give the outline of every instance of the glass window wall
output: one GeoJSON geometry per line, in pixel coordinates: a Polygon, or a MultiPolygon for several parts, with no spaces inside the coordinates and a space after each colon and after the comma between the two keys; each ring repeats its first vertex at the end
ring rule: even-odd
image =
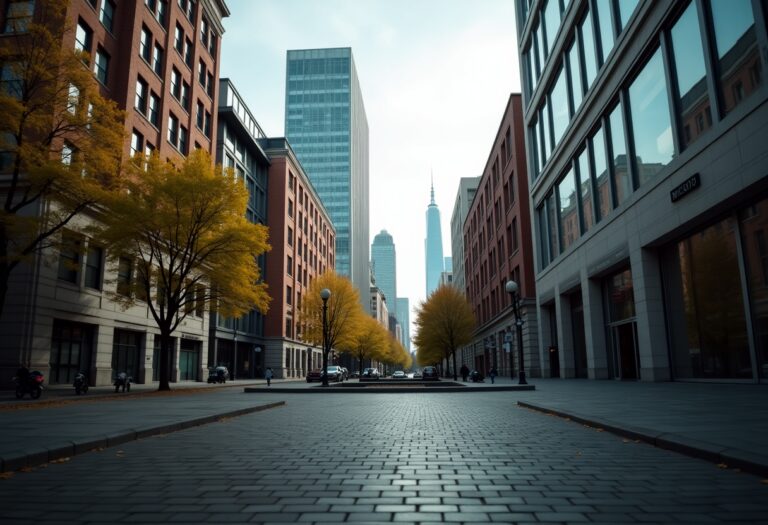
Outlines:
{"type": "Polygon", "coordinates": [[[554,138],[553,149],[556,144],[558,144],[569,124],[570,116],[568,101],[568,91],[565,67],[561,67],[557,80],[552,89],[550,96],[550,102],[552,110],[554,138]]]}
{"type": "Polygon", "coordinates": [[[586,89],[589,90],[597,74],[597,62],[594,35],[592,22],[590,14],[588,12],[580,25],[579,33],[581,38],[584,61],[584,68],[586,84],[586,89]]]}
{"type": "Polygon", "coordinates": [[[553,148],[552,145],[550,125],[549,114],[549,108],[547,104],[545,104],[540,111],[540,119],[543,137],[543,148],[542,167],[545,165],[553,148]]]}
{"type": "Polygon", "coordinates": [[[557,211],[555,194],[552,191],[546,199],[547,215],[548,233],[547,237],[549,246],[550,261],[555,259],[559,253],[558,230],[557,211]]]}
{"type": "Polygon", "coordinates": [[[574,172],[571,168],[563,178],[558,186],[559,212],[559,220],[562,250],[565,251],[578,239],[580,230],[578,213],[577,194],[574,172]]]}
{"type": "Polygon", "coordinates": [[[592,193],[592,184],[589,166],[589,154],[586,147],[578,157],[577,166],[580,189],[582,210],[582,220],[583,232],[585,233],[591,228],[594,223],[594,209],[592,193]]]}
{"type": "Polygon", "coordinates": [[[660,49],[658,49],[629,88],[629,97],[635,156],[634,160],[637,171],[638,185],[642,186],[671,161],[675,154],[671,127],[669,106],[666,88],[667,84],[660,49]]]}
{"type": "Polygon", "coordinates": [[[611,4],[611,0],[595,0],[595,4],[597,9],[597,22],[600,34],[601,54],[601,63],[604,63],[613,47],[614,41],[613,25],[612,21],[611,4]]]}
{"type": "Polygon", "coordinates": [[[680,144],[683,149],[694,141],[706,130],[712,126],[712,120],[710,102],[707,89],[706,72],[704,58],[704,52],[701,41],[699,21],[695,2],[692,2],[674,25],[670,33],[674,64],[678,90],[676,94],[677,106],[679,112],[678,117],[680,124],[680,144]]]}
{"type": "Polygon", "coordinates": [[[636,8],[639,0],[618,0],[619,16],[622,30],[625,28],[628,22],[636,8]]]}
{"type": "Polygon", "coordinates": [[[605,146],[604,131],[599,128],[591,140],[593,158],[594,174],[595,182],[597,195],[596,195],[598,210],[597,222],[609,213],[611,209],[611,198],[605,146]]]}
{"type": "Polygon", "coordinates": [[[758,50],[752,4],[751,0],[732,0],[727,2],[721,1],[708,2],[712,10],[712,18],[715,36],[718,62],[718,82],[723,105],[723,113],[727,114],[743,100],[758,88],[761,83],[761,58],[758,50]]]}
{"type": "Polygon", "coordinates": [[[613,182],[616,200],[615,204],[618,206],[627,199],[633,190],[628,167],[624,127],[624,121],[621,103],[619,103],[610,114],[609,119],[612,154],[611,163],[613,182]]]}
{"type": "Polygon", "coordinates": [[[573,112],[575,113],[578,109],[583,98],[583,89],[581,69],[581,63],[578,43],[578,39],[575,39],[568,52],[568,63],[570,75],[570,84],[573,103],[573,112]]]}
{"type": "Polygon", "coordinates": [[[739,216],[739,221],[750,300],[752,323],[758,367],[758,376],[763,379],[768,379],[768,199],[765,199],[742,210],[739,216]]]}
{"type": "Polygon", "coordinates": [[[549,56],[552,52],[553,46],[556,38],[560,23],[560,17],[559,0],[548,0],[543,12],[546,35],[546,56],[549,56]]]}

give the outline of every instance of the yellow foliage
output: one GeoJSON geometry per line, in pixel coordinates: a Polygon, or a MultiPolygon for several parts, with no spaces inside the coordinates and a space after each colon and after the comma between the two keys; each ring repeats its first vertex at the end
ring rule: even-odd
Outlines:
{"type": "Polygon", "coordinates": [[[385,356],[389,348],[388,333],[386,329],[374,318],[368,315],[363,314],[359,327],[354,337],[355,341],[354,347],[346,351],[358,359],[361,368],[360,373],[362,373],[363,359],[372,359],[381,361],[383,356],[385,356]]]}
{"type": "Polygon", "coordinates": [[[417,347],[417,361],[421,366],[436,364],[442,359],[446,359],[460,347],[470,342],[475,325],[475,320],[471,308],[464,295],[455,287],[448,285],[442,285],[431,294],[427,300],[420,303],[416,313],[414,342],[417,347]]]}
{"type": "MultiPolygon", "coordinates": [[[[124,141],[124,116],[115,103],[100,95],[100,87],[89,68],[83,66],[83,55],[62,46],[64,36],[73,29],[66,20],[67,0],[49,0],[35,3],[40,19],[28,24],[26,31],[15,36],[6,35],[0,41],[0,63],[4,68],[4,88],[0,91],[0,148],[4,153],[2,198],[4,203],[0,213],[0,254],[0,281],[8,279],[10,273],[20,262],[28,260],[41,250],[57,243],[60,230],[76,216],[101,200],[104,190],[109,190],[119,174],[121,154],[124,141]],[[27,212],[40,209],[52,202],[44,211],[27,212]]],[[[5,298],[0,294],[0,309],[5,298]]]]}
{"type": "Polygon", "coordinates": [[[328,271],[313,280],[303,298],[298,320],[303,325],[302,336],[305,341],[317,346],[322,346],[322,318],[323,302],[320,295],[322,289],[327,288],[332,293],[327,303],[327,313],[328,339],[330,347],[347,352],[354,351],[364,318],[367,317],[360,304],[358,292],[349,279],[339,275],[332,271],[328,271]]]}

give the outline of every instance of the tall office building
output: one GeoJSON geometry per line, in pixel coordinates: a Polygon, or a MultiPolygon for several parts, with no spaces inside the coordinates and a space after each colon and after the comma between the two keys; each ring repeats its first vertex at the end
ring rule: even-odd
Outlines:
{"type": "Polygon", "coordinates": [[[434,186],[432,183],[430,203],[426,213],[427,230],[425,242],[426,284],[426,298],[439,286],[441,275],[444,270],[444,265],[440,217],[440,213],[434,198],[434,186]]]}
{"type": "Polygon", "coordinates": [[[368,124],[351,48],[330,49],[292,50],[287,52],[285,122],[285,133],[336,227],[336,272],[349,277],[358,290],[361,300],[369,295],[369,179],[368,124]]]}
{"type": "Polygon", "coordinates": [[[480,181],[481,177],[463,177],[460,179],[459,186],[450,223],[451,233],[451,250],[453,265],[453,285],[464,294],[468,296],[466,289],[464,256],[465,250],[463,230],[464,222],[480,181]]]}
{"type": "Polygon", "coordinates": [[[383,230],[374,237],[374,241],[371,245],[371,261],[376,284],[383,294],[387,302],[390,313],[395,314],[396,310],[396,294],[397,290],[396,267],[396,252],[392,237],[386,230],[383,230]]]}
{"type": "Polygon", "coordinates": [[[402,298],[398,297],[396,300],[396,314],[397,318],[400,323],[402,331],[402,343],[405,349],[410,353],[410,307],[408,298],[402,298]]]}
{"type": "Polygon", "coordinates": [[[535,244],[535,306],[539,311],[540,356],[544,375],[555,375],[644,380],[708,380],[765,382],[768,378],[768,264],[768,169],[765,134],[768,124],[768,92],[765,74],[767,62],[766,2],[746,0],[677,2],[517,0],[517,13],[524,96],[523,102],[535,244]],[[560,351],[556,363],[544,357],[552,347],[560,351]]]}

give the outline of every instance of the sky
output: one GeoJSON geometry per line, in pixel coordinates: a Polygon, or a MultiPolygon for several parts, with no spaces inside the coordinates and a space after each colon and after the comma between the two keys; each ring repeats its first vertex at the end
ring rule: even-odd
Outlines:
{"type": "Polygon", "coordinates": [[[461,177],[479,176],[484,169],[510,93],[521,91],[513,0],[225,0],[232,14],[225,21],[221,48],[220,77],[231,79],[267,136],[284,136],[285,68],[286,50],[335,47],[352,47],[369,125],[370,177],[370,242],[383,229],[392,235],[397,251],[397,296],[410,298],[412,326],[416,308],[425,298],[425,260],[426,212],[430,197],[430,177],[434,178],[435,200],[440,210],[444,255],[450,256],[450,221],[461,177]]]}

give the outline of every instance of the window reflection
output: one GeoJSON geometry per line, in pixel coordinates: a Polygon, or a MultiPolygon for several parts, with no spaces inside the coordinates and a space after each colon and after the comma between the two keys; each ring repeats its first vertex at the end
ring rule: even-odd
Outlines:
{"type": "Polygon", "coordinates": [[[676,96],[680,113],[680,139],[682,147],[686,147],[700,136],[705,130],[710,128],[712,124],[711,108],[707,91],[706,74],[704,59],[704,53],[701,41],[697,12],[695,3],[691,3],[671,30],[671,38],[678,89],[676,96]]]}
{"type": "Polygon", "coordinates": [[[552,110],[553,122],[554,139],[553,150],[555,145],[559,143],[569,123],[570,117],[568,105],[568,98],[565,69],[561,68],[556,82],[550,95],[550,102],[552,110]]]}
{"type": "Polygon", "coordinates": [[[586,233],[592,226],[594,222],[594,209],[592,195],[592,187],[589,166],[589,159],[588,150],[586,147],[580,155],[577,163],[582,205],[583,227],[583,232],[586,233]]]}
{"type": "Polygon", "coordinates": [[[568,52],[568,56],[570,75],[571,92],[573,99],[573,106],[574,114],[580,106],[583,96],[583,92],[578,44],[578,40],[575,40],[568,52]]]}
{"type": "Polygon", "coordinates": [[[661,51],[659,48],[629,88],[629,93],[635,154],[635,164],[637,169],[640,187],[671,161],[674,155],[674,148],[670,120],[669,107],[661,51]]]}
{"type": "Polygon", "coordinates": [[[567,250],[579,236],[579,223],[578,216],[577,195],[574,175],[573,170],[569,170],[558,186],[559,208],[559,220],[563,251],[567,250]]]}
{"type": "Polygon", "coordinates": [[[750,0],[732,0],[727,2],[719,1],[710,2],[718,56],[719,86],[722,97],[724,114],[728,113],[745,98],[757,89],[761,82],[761,73],[760,56],[758,52],[753,14],[750,0]]]}
{"type": "Polygon", "coordinates": [[[538,60],[538,70],[539,74],[544,71],[545,61],[544,46],[543,31],[542,24],[538,23],[533,35],[534,45],[535,46],[538,60]]]}
{"type": "Polygon", "coordinates": [[[602,54],[602,63],[604,63],[613,47],[614,42],[613,27],[611,13],[611,0],[596,0],[595,4],[597,8],[598,28],[599,26],[602,54]]]}
{"type": "Polygon", "coordinates": [[[768,200],[763,200],[755,205],[746,208],[739,214],[740,226],[749,290],[753,328],[758,364],[758,370],[761,378],[768,378],[768,200]]]}
{"type": "Polygon", "coordinates": [[[549,114],[548,107],[545,103],[540,112],[540,119],[543,136],[543,147],[542,168],[546,163],[552,150],[549,114]]]}
{"type": "Polygon", "coordinates": [[[580,35],[582,40],[584,59],[586,87],[588,91],[597,74],[597,66],[593,28],[591,18],[588,12],[580,27],[580,35]]]}
{"type": "Polygon", "coordinates": [[[621,25],[621,29],[625,28],[638,3],[638,0],[618,0],[619,13],[621,25]]]}
{"type": "Polygon", "coordinates": [[[632,192],[632,186],[629,174],[624,129],[624,121],[622,113],[622,107],[620,102],[609,116],[612,153],[611,166],[617,206],[626,200],[632,192]]]}
{"type": "Polygon", "coordinates": [[[547,4],[543,11],[546,30],[547,54],[548,56],[552,51],[554,42],[560,23],[560,19],[559,0],[548,0],[547,4]]]}
{"type": "Polygon", "coordinates": [[[607,215],[611,208],[610,188],[608,174],[605,147],[604,133],[602,129],[599,129],[592,138],[592,148],[594,163],[594,175],[596,184],[597,198],[597,202],[599,214],[596,220],[599,220],[607,215]]]}
{"type": "Polygon", "coordinates": [[[547,197],[547,213],[548,233],[550,257],[550,261],[554,259],[559,253],[559,246],[557,228],[557,211],[554,192],[547,197]]]}

